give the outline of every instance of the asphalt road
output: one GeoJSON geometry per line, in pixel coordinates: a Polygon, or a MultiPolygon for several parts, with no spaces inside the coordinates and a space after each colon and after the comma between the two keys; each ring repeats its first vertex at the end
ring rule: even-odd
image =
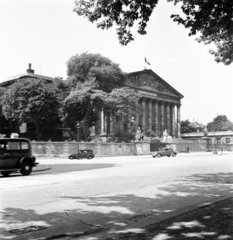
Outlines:
{"type": "MultiPolygon", "coordinates": [[[[37,167],[34,167],[32,173],[29,175],[32,176],[42,175],[55,174],[66,173],[71,172],[75,172],[92,170],[104,168],[109,168],[114,166],[114,164],[102,163],[96,163],[92,162],[86,163],[82,160],[72,160],[72,163],[64,160],[60,163],[53,164],[47,163],[43,163],[44,159],[37,167]]],[[[22,176],[22,174],[18,172],[17,173],[13,173],[11,174],[7,177],[0,176],[0,178],[13,178],[17,177],[18,178],[22,177],[25,178],[29,176],[22,176]]],[[[37,162],[41,162],[40,158],[37,162]]]]}
{"type": "Polygon", "coordinates": [[[76,160],[72,162],[66,159],[38,159],[41,166],[50,167],[51,170],[35,173],[29,176],[25,177],[19,175],[1,179],[0,191],[1,195],[1,239],[82,239],[100,239],[88,237],[92,234],[106,230],[117,231],[128,224],[136,221],[147,220],[178,209],[187,206],[203,201],[207,201],[215,197],[223,195],[232,191],[233,177],[233,153],[225,153],[221,156],[210,153],[190,154],[179,154],[174,158],[166,158],[155,159],[150,156],[113,157],[109,158],[95,158],[91,160],[76,160]]]}

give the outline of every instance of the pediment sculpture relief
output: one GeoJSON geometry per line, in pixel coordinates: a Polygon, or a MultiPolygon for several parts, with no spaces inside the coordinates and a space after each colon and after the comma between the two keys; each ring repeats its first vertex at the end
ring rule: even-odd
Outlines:
{"type": "Polygon", "coordinates": [[[174,94],[169,88],[162,83],[160,79],[156,79],[152,76],[145,74],[140,74],[142,75],[131,76],[130,75],[126,81],[127,84],[133,86],[145,88],[151,88],[157,90],[157,91],[172,94],[174,94]]]}

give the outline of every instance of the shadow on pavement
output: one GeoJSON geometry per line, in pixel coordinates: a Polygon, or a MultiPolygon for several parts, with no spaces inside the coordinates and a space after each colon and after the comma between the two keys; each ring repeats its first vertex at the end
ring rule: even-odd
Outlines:
{"type": "MultiPolygon", "coordinates": [[[[92,170],[104,168],[110,168],[116,166],[115,164],[104,164],[106,163],[101,164],[95,163],[91,164],[75,163],[77,164],[53,164],[39,165],[36,167],[34,167],[32,172],[29,176],[38,175],[53,174],[57,174],[71,172],[78,171],[76,172],[83,171],[92,170]]],[[[19,173],[12,173],[6,178],[13,177],[19,177],[19,176],[23,177],[27,177],[27,176],[23,176],[19,173]]],[[[0,174],[0,178],[2,178],[5,176],[1,176],[0,174]]]]}
{"type": "MultiPolygon", "coordinates": [[[[182,202],[188,206],[188,201],[194,198],[197,204],[199,195],[204,193],[207,204],[208,200],[230,191],[233,180],[233,173],[217,173],[211,174],[193,175],[184,179],[186,182],[176,181],[156,190],[153,198],[135,194],[131,194],[108,196],[103,197],[99,196],[92,197],[66,196],[62,196],[58,199],[64,200],[65,208],[61,211],[50,211],[50,213],[38,213],[31,209],[9,208],[5,209],[0,213],[3,226],[1,239],[38,239],[45,236],[45,231],[51,231],[50,237],[42,238],[46,240],[83,237],[80,239],[88,239],[89,234],[94,234],[111,229],[107,239],[109,240],[118,239],[130,240],[131,239],[140,240],[149,239],[153,240],[182,239],[233,239],[233,203],[232,198],[196,209],[169,219],[169,214],[180,206],[182,202]],[[167,214],[167,220],[160,221],[143,227],[132,228],[126,227],[131,223],[136,223],[144,220],[153,219],[157,219],[167,214]],[[118,231],[119,226],[124,227],[125,231],[118,231]],[[216,189],[216,195],[212,194],[216,189]],[[99,220],[93,221],[93,217],[99,220]],[[150,205],[150,210],[146,207],[150,205]],[[59,228],[55,226],[59,223],[59,228]],[[139,208],[143,210],[138,211],[139,208]]],[[[103,239],[97,236],[89,239],[101,240],[103,239]]]]}

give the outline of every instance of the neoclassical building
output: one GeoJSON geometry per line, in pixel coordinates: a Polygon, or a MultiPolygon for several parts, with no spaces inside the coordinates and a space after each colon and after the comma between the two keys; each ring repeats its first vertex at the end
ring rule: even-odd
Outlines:
{"type": "MultiPolygon", "coordinates": [[[[182,94],[180,93],[150,69],[145,69],[145,70],[134,72],[127,74],[126,86],[134,89],[142,96],[138,103],[140,111],[136,114],[130,114],[122,118],[118,118],[115,131],[120,131],[127,132],[132,130],[132,125],[134,126],[134,130],[139,127],[144,135],[149,130],[153,131],[157,137],[160,137],[166,128],[168,135],[180,138],[180,114],[182,94]]],[[[106,114],[103,110],[99,114],[99,119],[96,124],[91,130],[91,135],[107,136],[112,135],[114,130],[110,115],[106,114]]],[[[16,81],[20,79],[27,78],[43,79],[49,82],[56,80],[50,77],[37,74],[35,74],[33,69],[31,69],[31,63],[29,67],[24,74],[9,78],[7,81],[0,83],[0,87],[2,90],[8,87],[16,81]]],[[[53,131],[56,131],[51,138],[53,141],[57,140],[61,141],[66,140],[70,140],[70,128],[60,125],[58,126],[53,126],[53,131]]],[[[8,128],[6,123],[0,117],[0,133],[8,128]]]]}
{"type": "MultiPolygon", "coordinates": [[[[117,130],[129,131],[133,123],[136,127],[140,127],[143,134],[145,134],[148,130],[152,130],[158,138],[160,137],[166,128],[168,135],[180,138],[180,123],[181,115],[180,117],[181,100],[184,96],[180,93],[150,69],[145,69],[145,70],[129,73],[127,76],[126,86],[135,89],[142,96],[138,103],[140,111],[139,113],[129,115],[123,118],[119,118],[117,121],[117,130]]],[[[110,116],[106,116],[103,110],[100,114],[99,120],[96,125],[92,130],[92,135],[112,135],[113,127],[110,120],[110,116]]]]}

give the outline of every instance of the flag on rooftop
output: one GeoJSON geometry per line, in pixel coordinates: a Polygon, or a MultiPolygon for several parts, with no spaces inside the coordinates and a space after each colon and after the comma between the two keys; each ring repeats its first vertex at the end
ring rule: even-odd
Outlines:
{"type": "Polygon", "coordinates": [[[151,65],[147,60],[145,56],[145,63],[148,63],[146,64],[151,65]]]}

